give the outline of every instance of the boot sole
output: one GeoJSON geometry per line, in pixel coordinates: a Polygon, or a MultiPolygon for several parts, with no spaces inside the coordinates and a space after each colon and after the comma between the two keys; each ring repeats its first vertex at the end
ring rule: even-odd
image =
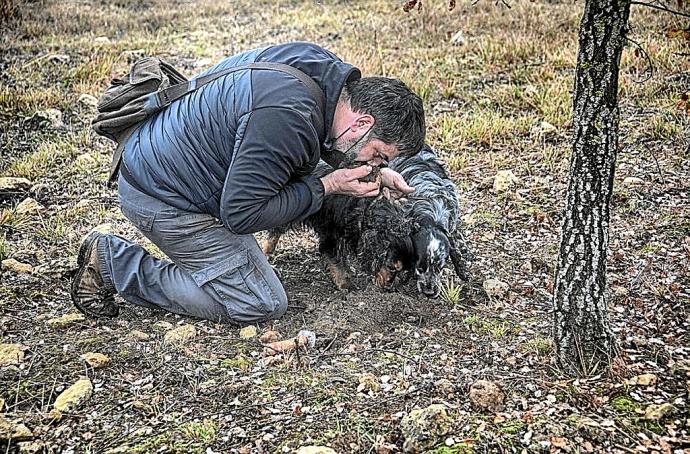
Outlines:
{"type": "Polygon", "coordinates": [[[86,315],[97,317],[113,318],[117,316],[118,309],[115,314],[111,316],[100,313],[94,313],[78,303],[77,292],[77,282],[80,281],[85,269],[84,265],[87,257],[91,255],[93,248],[97,243],[98,238],[103,235],[100,232],[92,231],[83,240],[78,253],[77,262],[77,269],[73,278],[70,290],[70,295],[73,303],[78,310],[86,315]]]}

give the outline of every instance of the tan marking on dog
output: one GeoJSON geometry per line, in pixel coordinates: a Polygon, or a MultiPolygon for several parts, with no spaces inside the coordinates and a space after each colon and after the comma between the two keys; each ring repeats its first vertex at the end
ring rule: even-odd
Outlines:
{"type": "Polygon", "coordinates": [[[267,257],[273,254],[280,240],[281,236],[280,234],[269,234],[268,238],[262,241],[261,247],[264,253],[267,257]]]}
{"type": "Polygon", "coordinates": [[[388,284],[391,277],[391,275],[387,269],[385,268],[387,267],[383,267],[375,274],[374,279],[374,284],[380,287],[384,287],[388,284]]]}
{"type": "Polygon", "coordinates": [[[350,286],[350,281],[351,277],[349,271],[343,269],[337,264],[333,262],[328,261],[327,265],[327,269],[335,285],[340,289],[348,289],[350,286]]]}

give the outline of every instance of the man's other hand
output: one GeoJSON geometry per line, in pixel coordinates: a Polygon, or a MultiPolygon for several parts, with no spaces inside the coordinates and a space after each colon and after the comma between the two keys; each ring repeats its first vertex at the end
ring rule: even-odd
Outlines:
{"type": "Polygon", "coordinates": [[[398,198],[407,194],[414,192],[415,188],[408,185],[400,174],[388,168],[383,168],[380,173],[382,186],[390,189],[390,196],[393,198],[398,198]]]}
{"type": "Polygon", "coordinates": [[[370,182],[361,182],[360,179],[368,175],[372,170],[371,166],[366,165],[350,169],[339,169],[321,178],[325,191],[325,195],[334,194],[338,194],[359,197],[373,197],[378,195],[380,191],[380,181],[370,182]]]}

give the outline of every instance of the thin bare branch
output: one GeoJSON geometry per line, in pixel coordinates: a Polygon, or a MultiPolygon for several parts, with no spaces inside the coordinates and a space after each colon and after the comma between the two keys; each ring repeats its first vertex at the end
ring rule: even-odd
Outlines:
{"type": "Polygon", "coordinates": [[[635,80],[636,83],[643,83],[649,81],[653,77],[654,73],[654,68],[653,63],[649,55],[645,49],[637,42],[628,37],[624,38],[629,42],[636,46],[642,54],[646,60],[648,65],[645,71],[647,73],[647,77],[642,80],[635,80]]]}
{"type": "Polygon", "coordinates": [[[648,7],[654,9],[660,10],[677,16],[686,17],[690,18],[690,14],[675,10],[670,9],[664,6],[644,2],[632,1],[630,5],[638,5],[648,7]]]}

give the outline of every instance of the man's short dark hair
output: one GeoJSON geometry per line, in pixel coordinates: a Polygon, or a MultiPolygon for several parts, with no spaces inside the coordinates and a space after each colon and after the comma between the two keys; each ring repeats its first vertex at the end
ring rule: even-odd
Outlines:
{"type": "Polygon", "coordinates": [[[376,120],[370,136],[397,147],[401,156],[408,156],[416,154],[424,145],[425,137],[425,121],[423,105],[421,98],[413,92],[400,80],[382,77],[366,77],[350,81],[344,87],[341,97],[350,104],[350,108],[355,112],[372,115],[376,120]]]}

